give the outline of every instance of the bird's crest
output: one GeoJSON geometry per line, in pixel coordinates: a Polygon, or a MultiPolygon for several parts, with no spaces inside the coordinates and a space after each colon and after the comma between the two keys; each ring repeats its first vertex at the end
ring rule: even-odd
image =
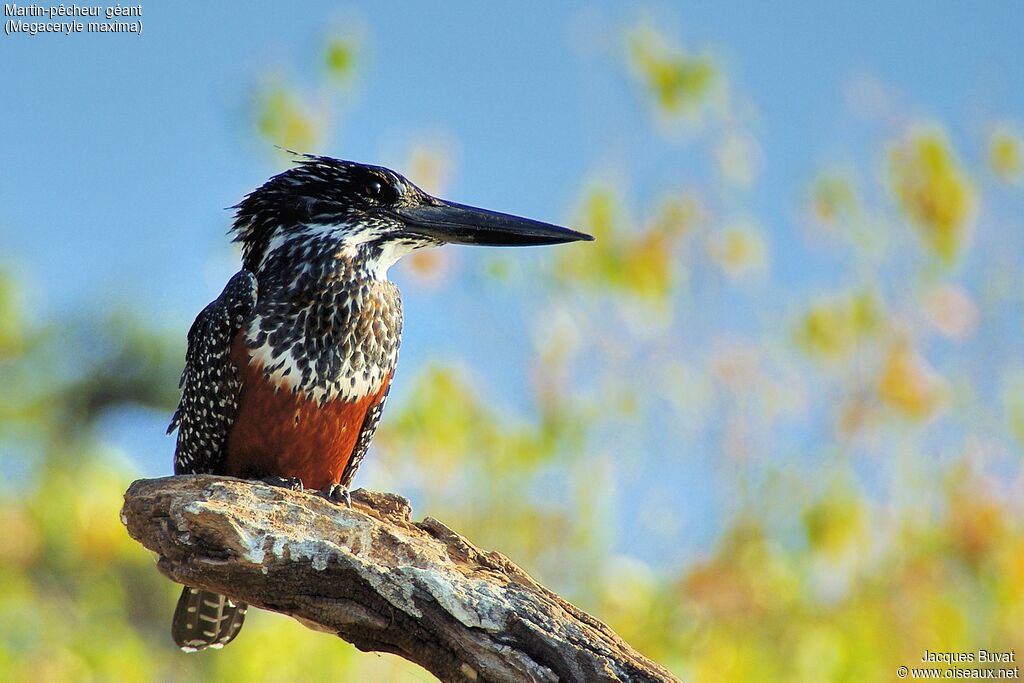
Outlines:
{"type": "Polygon", "coordinates": [[[251,270],[265,251],[277,229],[313,225],[338,225],[349,222],[373,209],[395,203],[414,186],[397,173],[384,167],[363,164],[329,157],[298,153],[286,150],[295,155],[294,166],[272,177],[232,208],[237,212],[231,230],[235,241],[243,244],[243,260],[251,270]]]}

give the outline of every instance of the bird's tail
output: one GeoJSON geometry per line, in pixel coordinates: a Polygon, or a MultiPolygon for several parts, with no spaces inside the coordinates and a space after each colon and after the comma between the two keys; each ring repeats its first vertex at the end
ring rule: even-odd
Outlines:
{"type": "Polygon", "coordinates": [[[242,627],[247,609],[247,604],[233,601],[223,595],[185,586],[183,590],[175,611],[172,623],[172,635],[178,647],[187,652],[199,651],[209,647],[220,648],[233,640],[242,627]]]}

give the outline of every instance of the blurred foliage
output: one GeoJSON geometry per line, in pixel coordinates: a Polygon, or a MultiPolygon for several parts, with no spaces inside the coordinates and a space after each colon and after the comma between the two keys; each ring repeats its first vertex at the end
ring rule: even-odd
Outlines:
{"type": "Polygon", "coordinates": [[[925,315],[931,325],[943,335],[953,340],[962,341],[973,335],[979,323],[979,311],[970,294],[961,287],[949,284],[941,284],[931,287],[926,293],[922,304],[925,315]]]}
{"type": "Polygon", "coordinates": [[[675,195],[663,199],[651,220],[639,230],[634,227],[637,222],[626,210],[617,194],[609,185],[591,187],[586,193],[574,224],[585,226],[596,239],[585,254],[575,250],[558,253],[557,276],[568,283],[581,283],[597,289],[603,289],[626,294],[655,303],[664,303],[678,284],[678,277],[683,274],[675,265],[674,256],[678,256],[683,243],[699,224],[701,209],[696,199],[686,195],[675,195]]]}
{"type": "Polygon", "coordinates": [[[322,137],[322,124],[318,121],[315,113],[304,105],[299,97],[289,86],[277,82],[264,87],[258,94],[256,104],[256,127],[259,134],[275,144],[287,150],[304,151],[318,148],[322,137]]]}
{"type": "Polygon", "coordinates": [[[768,250],[761,230],[752,225],[740,224],[725,227],[720,235],[712,241],[709,253],[729,277],[738,278],[757,272],[764,272],[768,267],[768,250]]]}
{"type": "MultiPolygon", "coordinates": [[[[978,211],[987,182],[1019,183],[1022,143],[1012,124],[1001,122],[985,140],[970,140],[989,172],[960,160],[945,130],[893,124],[874,140],[874,156],[886,169],[873,185],[869,168],[823,169],[802,188],[770,188],[806,203],[792,208],[822,230],[792,237],[756,211],[760,144],[726,108],[707,146],[709,176],[631,196],[630,181],[582,184],[571,223],[594,234],[598,241],[551,250],[540,261],[479,259],[485,266],[455,274],[448,251],[425,252],[401,266],[417,286],[477,288],[490,296],[510,289],[530,306],[499,311],[502,317],[526,316],[533,346],[518,349],[529,362],[523,407],[488,389],[495,367],[445,355],[425,368],[406,367],[408,392],[389,407],[362,476],[413,497],[418,512],[442,519],[484,547],[500,550],[554,589],[606,621],[633,645],[690,681],[890,681],[897,666],[918,661],[923,650],[1024,649],[1024,519],[1020,502],[1024,440],[1024,363],[1019,346],[1022,254],[1016,250],[1020,195],[978,211]],[[700,518],[680,466],[700,461],[720,515],[700,518]],[[640,537],[662,552],[653,560],[628,554],[640,537]],[[710,525],[716,536],[698,553],[690,540],[710,525]],[[913,225],[925,249],[904,234],[913,225]]],[[[136,473],[99,428],[108,414],[130,407],[170,415],[185,337],[123,313],[98,312],[81,318],[33,322],[16,280],[0,270],[0,385],[17,389],[0,392],[0,529],[0,680],[424,680],[427,674],[394,657],[370,655],[276,615],[253,611],[242,636],[224,651],[184,656],[172,646],[167,629],[178,589],[159,575],[149,554],[125,536],[118,519],[121,492],[136,473]]],[[[650,24],[627,32],[628,65],[652,108],[664,116],[697,117],[728,84],[712,58],[688,56],[650,24]]],[[[299,150],[317,150],[338,125],[319,85],[308,92],[280,79],[260,90],[252,113],[262,139],[299,150]]],[[[453,175],[450,146],[428,138],[411,144],[406,171],[429,190],[442,193],[453,175]]],[[[361,62],[358,42],[331,38],[322,57],[329,86],[352,83],[361,62]]],[[[493,345],[485,318],[459,332],[493,345]]]]}
{"type": "Polygon", "coordinates": [[[944,393],[944,382],[924,359],[905,343],[896,341],[886,355],[881,376],[878,383],[878,390],[880,398],[897,410],[913,417],[928,417],[941,405],[944,393]]]}
{"type": "Polygon", "coordinates": [[[992,170],[1003,182],[1018,183],[1024,178],[1024,141],[1019,134],[1009,127],[1004,125],[993,131],[989,143],[989,162],[992,170]]]}
{"type": "Polygon", "coordinates": [[[945,135],[936,131],[918,131],[911,133],[904,141],[890,148],[890,163],[893,191],[901,208],[920,229],[927,245],[946,262],[952,262],[962,249],[972,219],[976,202],[974,188],[966,176],[945,135]]]}
{"type": "Polygon", "coordinates": [[[828,359],[841,359],[850,355],[858,346],[879,331],[883,318],[882,307],[874,292],[865,291],[824,298],[810,306],[801,319],[797,333],[797,340],[807,354],[828,359]]]}
{"type": "Polygon", "coordinates": [[[1005,385],[1003,398],[1008,429],[1020,446],[1024,448],[1024,372],[1018,370],[1008,375],[1005,385]]]}
{"type": "Polygon", "coordinates": [[[817,220],[832,229],[836,229],[849,223],[856,214],[859,203],[852,182],[845,175],[834,173],[825,173],[815,179],[812,190],[813,213],[817,220]]]}
{"type": "Polygon", "coordinates": [[[255,129],[258,136],[278,147],[285,156],[289,150],[304,153],[323,149],[329,137],[333,123],[338,117],[337,105],[346,101],[357,81],[360,52],[360,41],[354,34],[329,35],[322,49],[322,77],[312,87],[304,88],[282,75],[266,78],[256,87],[252,106],[255,129]]]}
{"type": "Polygon", "coordinates": [[[332,79],[342,84],[348,83],[355,76],[357,63],[357,47],[353,39],[339,36],[329,38],[325,51],[324,62],[327,72],[332,79]]]}
{"type": "Polygon", "coordinates": [[[23,351],[24,340],[22,334],[23,327],[22,314],[17,296],[16,284],[10,276],[5,273],[0,273],[0,361],[14,356],[23,351]]]}
{"type": "Polygon", "coordinates": [[[683,115],[695,118],[707,103],[717,80],[716,67],[709,56],[693,57],[669,43],[661,32],[648,25],[641,25],[627,34],[627,46],[629,61],[637,77],[652,94],[660,111],[672,116],[683,115]]]}
{"type": "Polygon", "coordinates": [[[119,520],[122,493],[137,474],[121,454],[107,444],[98,426],[110,412],[129,407],[154,411],[166,419],[177,402],[177,379],[185,349],[181,331],[159,330],[126,313],[35,325],[11,312],[21,309],[20,292],[10,277],[0,270],[5,316],[0,319],[0,335],[22,341],[0,357],[0,383],[17,391],[0,392],[0,527],[5,532],[0,554],[0,681],[147,681],[210,680],[224,681],[291,680],[297,663],[302,661],[304,680],[331,681],[350,676],[357,680],[397,680],[403,675],[422,677],[422,672],[397,658],[359,657],[330,638],[314,636],[289,618],[254,612],[247,621],[246,632],[254,634],[220,653],[191,656],[178,652],[169,636],[169,619],[180,589],[157,573],[153,556],[129,538],[119,520]]]}

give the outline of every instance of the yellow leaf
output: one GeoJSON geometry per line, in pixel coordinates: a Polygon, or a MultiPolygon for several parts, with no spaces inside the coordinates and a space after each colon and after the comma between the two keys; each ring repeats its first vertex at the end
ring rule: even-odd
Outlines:
{"type": "Polygon", "coordinates": [[[1019,182],[1024,176],[1024,141],[1019,134],[1006,126],[999,126],[991,135],[989,142],[989,163],[992,170],[1000,179],[1006,182],[1019,182]]]}
{"type": "Polygon", "coordinates": [[[761,232],[753,226],[740,225],[729,228],[711,244],[711,255],[729,277],[736,278],[765,270],[768,264],[767,248],[761,232]]]}
{"type": "Polygon", "coordinates": [[[895,408],[905,415],[916,418],[925,418],[933,414],[941,404],[945,393],[945,383],[920,355],[918,355],[906,342],[896,342],[890,349],[878,385],[878,393],[883,402],[895,408]]]}
{"type": "Polygon", "coordinates": [[[325,66],[329,75],[334,79],[342,82],[346,81],[353,75],[356,59],[356,48],[353,40],[346,38],[332,38],[328,42],[325,52],[325,66]]]}
{"type": "Polygon", "coordinates": [[[802,518],[808,539],[812,548],[834,559],[846,554],[850,549],[860,546],[866,540],[866,523],[863,503],[858,497],[842,491],[833,491],[806,509],[802,518]]]}
{"type": "Polygon", "coordinates": [[[938,132],[916,132],[901,143],[891,148],[889,158],[893,193],[900,207],[918,227],[926,244],[945,262],[952,262],[962,249],[974,212],[976,202],[975,191],[945,136],[938,132]]]}
{"type": "Polygon", "coordinates": [[[653,95],[660,110],[670,115],[685,114],[695,115],[706,102],[717,79],[716,71],[709,57],[691,57],[679,49],[669,45],[664,37],[655,29],[649,26],[643,26],[632,31],[628,37],[628,46],[630,61],[634,73],[644,84],[653,95]]]}
{"type": "Polygon", "coordinates": [[[880,303],[872,292],[866,291],[856,294],[845,294],[821,300],[810,307],[801,320],[797,332],[797,341],[808,354],[830,359],[839,359],[849,354],[867,337],[875,333],[881,325],[883,317],[880,303]]]}
{"type": "Polygon", "coordinates": [[[320,127],[313,113],[299,99],[293,91],[281,85],[272,85],[258,96],[256,107],[256,125],[260,134],[270,142],[286,149],[301,151],[316,150],[320,136],[320,127]]]}

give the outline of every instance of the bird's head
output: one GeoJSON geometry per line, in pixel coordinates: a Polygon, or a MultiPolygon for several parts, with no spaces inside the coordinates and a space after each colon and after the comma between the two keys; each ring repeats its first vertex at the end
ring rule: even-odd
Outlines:
{"type": "Polygon", "coordinates": [[[271,178],[236,206],[237,212],[233,228],[235,239],[243,244],[243,260],[248,269],[255,271],[265,256],[281,246],[299,240],[324,239],[341,246],[360,247],[375,254],[384,270],[403,255],[419,248],[448,243],[499,246],[544,245],[594,239],[589,235],[542,222],[463,205],[433,197],[396,172],[386,168],[319,156],[301,155],[293,167],[271,178]]]}

